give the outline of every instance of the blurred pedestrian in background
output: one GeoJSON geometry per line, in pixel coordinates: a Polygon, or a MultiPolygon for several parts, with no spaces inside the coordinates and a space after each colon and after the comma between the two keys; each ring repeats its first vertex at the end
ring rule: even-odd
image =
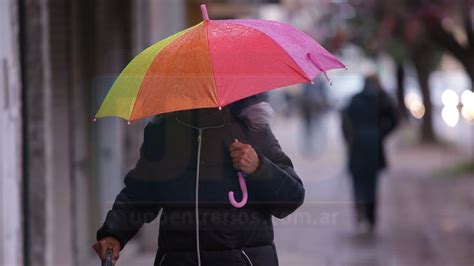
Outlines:
{"type": "Polygon", "coordinates": [[[396,128],[398,121],[398,117],[395,105],[386,93],[382,88],[377,75],[370,75],[365,78],[363,90],[352,98],[349,104],[342,112],[342,124],[343,134],[347,144],[348,152],[348,165],[352,178],[357,229],[365,228],[369,233],[373,233],[376,226],[377,193],[378,175],[379,171],[386,168],[387,164],[384,149],[384,139],[396,128]]]}
{"type": "Polygon", "coordinates": [[[303,136],[301,145],[301,151],[303,155],[310,158],[315,156],[324,150],[325,136],[325,128],[323,124],[324,113],[329,109],[329,105],[327,99],[326,91],[327,87],[320,77],[314,80],[314,84],[309,83],[303,84],[303,90],[299,96],[299,106],[303,123],[303,136]]]}
{"type": "Polygon", "coordinates": [[[286,90],[283,92],[284,108],[284,114],[286,118],[288,118],[293,114],[295,107],[294,108],[295,102],[295,95],[294,90],[286,90]]]}
{"type": "Polygon", "coordinates": [[[114,250],[113,260],[117,261],[120,251],[145,223],[153,221],[162,209],[158,242],[159,246],[154,265],[203,265],[207,266],[234,265],[278,265],[278,261],[273,236],[272,216],[280,218],[286,217],[303,203],[304,195],[303,184],[295,172],[291,161],[282,150],[268,125],[273,112],[271,107],[254,96],[240,101],[222,109],[212,108],[173,112],[161,115],[146,126],[140,158],[135,168],[130,171],[125,179],[126,186],[119,194],[102,227],[97,231],[97,242],[93,247],[103,260],[107,249],[114,250]],[[229,203],[228,191],[240,191],[236,171],[247,173],[248,191],[248,204],[237,209],[229,203]]]}

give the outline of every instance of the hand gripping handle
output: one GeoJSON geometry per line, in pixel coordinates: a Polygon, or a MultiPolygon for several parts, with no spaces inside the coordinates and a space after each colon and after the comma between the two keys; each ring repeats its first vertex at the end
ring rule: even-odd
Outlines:
{"type": "Polygon", "coordinates": [[[113,252],[110,248],[108,251],[107,249],[106,255],[106,259],[102,261],[102,266],[110,266],[114,265],[112,263],[112,258],[113,252]]]}

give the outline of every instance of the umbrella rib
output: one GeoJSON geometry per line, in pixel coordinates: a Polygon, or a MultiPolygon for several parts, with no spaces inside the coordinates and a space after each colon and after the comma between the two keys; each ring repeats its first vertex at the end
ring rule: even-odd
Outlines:
{"type": "Polygon", "coordinates": [[[212,62],[212,58],[209,40],[208,30],[206,26],[208,23],[212,23],[208,20],[207,19],[204,23],[204,28],[206,36],[207,45],[209,53],[209,59],[211,63],[210,65],[212,74],[212,78],[214,86],[215,94],[216,99],[215,100],[220,110],[222,107],[219,98],[216,80],[215,79],[215,73],[214,66],[212,62]]]}
{"type": "Polygon", "coordinates": [[[320,65],[319,61],[315,58],[313,54],[309,53],[307,53],[307,56],[310,61],[323,73],[328,82],[332,85],[332,81],[330,79],[327,74],[327,71],[320,65]]]}

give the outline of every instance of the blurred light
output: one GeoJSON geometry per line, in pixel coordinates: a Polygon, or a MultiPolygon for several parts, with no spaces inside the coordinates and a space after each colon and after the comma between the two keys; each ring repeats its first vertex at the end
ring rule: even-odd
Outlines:
{"type": "Polygon", "coordinates": [[[410,110],[412,105],[412,104],[417,101],[420,101],[420,97],[416,94],[412,92],[408,92],[410,93],[407,93],[404,99],[405,104],[410,110]]]}
{"type": "Polygon", "coordinates": [[[287,19],[286,14],[282,8],[278,5],[273,5],[267,4],[269,5],[262,5],[259,9],[259,17],[262,19],[269,20],[282,21],[286,21],[287,19]]]}
{"type": "Polygon", "coordinates": [[[454,90],[446,89],[442,94],[442,103],[443,103],[445,107],[456,107],[459,103],[459,98],[456,92],[452,91],[454,90]]]}
{"type": "Polygon", "coordinates": [[[421,101],[419,102],[415,102],[412,104],[412,108],[410,108],[411,115],[418,119],[420,119],[424,116],[425,112],[425,108],[423,104],[421,101]]]}
{"type": "Polygon", "coordinates": [[[459,120],[459,112],[457,108],[458,107],[450,106],[444,106],[442,110],[442,118],[447,125],[451,127],[455,127],[457,124],[459,120]]]}
{"type": "Polygon", "coordinates": [[[472,123],[474,123],[474,94],[473,92],[469,90],[465,90],[461,95],[461,101],[463,105],[462,110],[461,108],[461,113],[464,119],[472,123]]]}
{"type": "Polygon", "coordinates": [[[464,107],[465,106],[474,106],[474,93],[469,90],[465,90],[461,95],[461,101],[464,107]]]}
{"type": "Polygon", "coordinates": [[[470,105],[464,105],[462,108],[461,113],[464,119],[472,123],[474,123],[474,104],[470,105]]]}
{"type": "Polygon", "coordinates": [[[404,101],[412,116],[418,119],[420,119],[424,116],[425,112],[425,108],[420,97],[417,94],[413,93],[408,93],[405,97],[404,101]]]}

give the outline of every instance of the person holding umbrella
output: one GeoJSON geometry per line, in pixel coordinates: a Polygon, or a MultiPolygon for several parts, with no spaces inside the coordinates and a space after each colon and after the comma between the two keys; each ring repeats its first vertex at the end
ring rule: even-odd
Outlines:
{"type": "Polygon", "coordinates": [[[215,109],[204,109],[169,113],[156,118],[146,126],[139,160],[135,168],[130,171],[125,179],[126,186],[119,194],[103,225],[97,233],[98,242],[93,246],[101,258],[105,258],[106,250],[112,249],[114,262],[118,259],[119,253],[145,222],[151,222],[162,208],[159,238],[159,247],[154,265],[198,265],[198,259],[202,265],[278,265],[273,238],[272,215],[281,218],[286,217],[301,205],[304,199],[304,190],[302,182],[295,172],[290,159],[282,151],[268,124],[272,110],[270,106],[256,97],[252,97],[231,105],[220,111],[215,109]],[[227,190],[238,190],[238,185],[234,176],[236,171],[247,173],[248,201],[244,208],[236,208],[230,205],[227,198],[227,190]],[[197,184],[194,175],[196,167],[200,167],[199,194],[199,220],[195,216],[194,193],[197,184]],[[197,156],[198,145],[202,145],[198,162],[192,159],[197,156]],[[196,222],[200,225],[196,232],[196,222]],[[234,139],[230,140],[229,131],[234,139]]]}
{"type": "Polygon", "coordinates": [[[94,247],[100,258],[105,259],[108,250],[112,250],[114,262],[118,259],[119,252],[144,224],[153,221],[161,210],[159,237],[155,265],[207,265],[279,265],[273,238],[272,216],[283,218],[295,211],[304,201],[304,186],[292,167],[292,162],[282,150],[269,125],[272,109],[255,95],[280,87],[303,82],[310,82],[318,75],[332,69],[345,67],[342,63],[306,34],[288,25],[274,21],[254,20],[209,20],[206,8],[202,4],[203,22],[154,44],[135,57],[117,78],[95,117],[118,116],[130,121],[157,115],[145,128],[144,140],[136,166],[125,177],[125,187],[119,194],[103,225],[98,231],[94,247]]]}

